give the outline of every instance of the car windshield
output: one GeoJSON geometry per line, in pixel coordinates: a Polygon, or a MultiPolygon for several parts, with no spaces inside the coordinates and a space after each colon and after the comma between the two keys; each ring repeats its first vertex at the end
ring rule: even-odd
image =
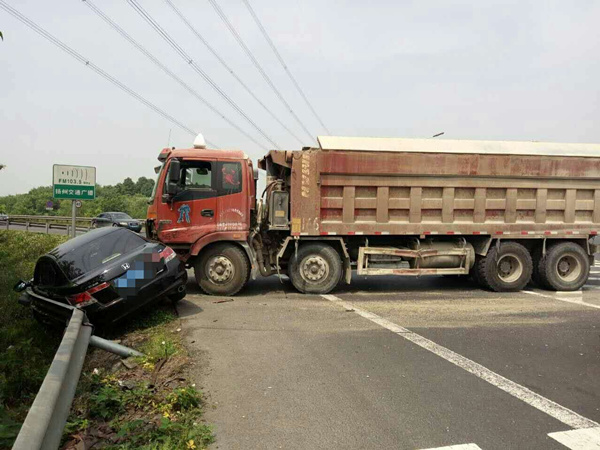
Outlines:
{"type": "Polygon", "coordinates": [[[91,231],[86,234],[70,240],[52,250],[49,254],[55,257],[59,266],[69,280],[73,280],[117,258],[138,248],[148,242],[139,236],[125,229],[104,228],[104,229],[91,231]]]}
{"type": "Polygon", "coordinates": [[[128,215],[124,213],[113,213],[112,216],[115,220],[131,220],[132,218],[128,215]]]}

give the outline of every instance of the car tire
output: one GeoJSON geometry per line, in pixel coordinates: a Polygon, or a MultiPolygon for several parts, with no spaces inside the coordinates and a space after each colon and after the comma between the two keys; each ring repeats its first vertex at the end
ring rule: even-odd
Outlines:
{"type": "Polygon", "coordinates": [[[175,304],[176,303],[180,301],[186,297],[186,292],[185,290],[181,292],[177,292],[173,294],[170,294],[167,296],[170,301],[175,304]]]}
{"type": "Polygon", "coordinates": [[[590,264],[590,258],[581,246],[572,242],[561,242],[551,246],[547,249],[546,254],[539,262],[539,270],[546,287],[551,290],[564,291],[572,291],[580,289],[586,282],[589,276],[590,264]]]}
{"type": "Polygon", "coordinates": [[[330,245],[322,243],[303,244],[290,258],[288,274],[295,288],[302,293],[311,294],[325,294],[331,292],[338,284],[341,278],[342,272],[342,262],[338,253],[330,245]]]}
{"type": "Polygon", "coordinates": [[[120,226],[116,223],[113,223],[112,226],[113,227],[117,227],[120,226]]]}
{"type": "Polygon", "coordinates": [[[528,250],[521,244],[514,242],[505,242],[491,247],[486,256],[477,260],[475,270],[478,272],[476,276],[481,285],[496,292],[512,292],[519,291],[525,287],[530,281],[533,269],[533,265],[531,256],[528,250]]]}
{"type": "Polygon", "coordinates": [[[250,268],[248,259],[245,253],[238,246],[230,244],[217,244],[206,249],[201,252],[194,265],[194,271],[196,280],[200,288],[208,295],[232,296],[238,293],[245,285],[249,277],[250,268]]]}

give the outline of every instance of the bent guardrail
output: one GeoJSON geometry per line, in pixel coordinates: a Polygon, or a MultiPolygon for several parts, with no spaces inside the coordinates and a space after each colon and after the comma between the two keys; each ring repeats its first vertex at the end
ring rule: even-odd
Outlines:
{"type": "Polygon", "coordinates": [[[32,405],[13,446],[13,450],[54,449],[58,448],[69,413],[86,354],[92,331],[92,327],[87,321],[85,314],[80,310],[74,308],[68,325],[58,350],[39,391],[32,405]]]}

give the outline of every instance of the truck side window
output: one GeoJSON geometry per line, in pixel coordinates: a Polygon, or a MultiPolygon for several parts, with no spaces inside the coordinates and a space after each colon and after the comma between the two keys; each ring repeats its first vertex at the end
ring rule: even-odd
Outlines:
{"type": "Polygon", "coordinates": [[[182,174],[181,179],[184,184],[183,189],[212,189],[212,163],[203,161],[201,162],[195,162],[190,166],[185,165],[182,169],[182,174]]]}
{"type": "MultiPolygon", "coordinates": [[[[187,201],[217,197],[216,182],[216,174],[212,167],[217,164],[209,161],[192,161],[188,160],[181,163],[181,173],[179,185],[181,191],[174,197],[174,201],[187,201]]],[[[163,189],[166,194],[166,182],[163,189]]]]}
{"type": "Polygon", "coordinates": [[[222,162],[218,164],[220,168],[219,173],[219,196],[233,194],[241,192],[242,188],[242,177],[241,164],[238,162],[222,162]]]}

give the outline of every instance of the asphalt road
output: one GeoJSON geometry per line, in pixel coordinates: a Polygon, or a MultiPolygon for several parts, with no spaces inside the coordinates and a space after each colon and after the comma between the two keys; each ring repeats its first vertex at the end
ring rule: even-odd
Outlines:
{"type": "Polygon", "coordinates": [[[238,297],[228,298],[202,296],[191,280],[187,298],[180,303],[185,338],[195,360],[195,379],[208,395],[207,420],[215,426],[217,441],[212,448],[227,449],[410,449],[449,448],[462,450],[489,449],[596,449],[600,447],[600,397],[600,267],[595,267],[590,284],[577,294],[554,293],[528,287],[526,292],[499,294],[478,289],[467,280],[437,277],[407,278],[355,278],[350,286],[341,285],[332,296],[301,295],[294,291],[287,279],[282,283],[275,277],[254,281],[238,297]],[[548,434],[567,431],[552,438],[548,434]]]}

